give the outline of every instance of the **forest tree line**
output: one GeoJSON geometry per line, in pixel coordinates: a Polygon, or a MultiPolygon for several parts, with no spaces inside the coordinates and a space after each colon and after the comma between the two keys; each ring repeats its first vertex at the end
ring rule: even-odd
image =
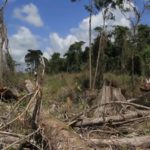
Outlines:
{"type": "MultiPolygon", "coordinates": [[[[130,38],[131,34],[130,28],[121,26],[116,26],[110,33],[105,36],[105,40],[107,44],[107,47],[101,53],[100,61],[98,63],[102,64],[98,66],[102,67],[101,68],[103,72],[111,72],[131,74],[132,52],[133,46],[133,42],[130,38]]],[[[46,68],[46,72],[49,74],[55,74],[63,72],[67,72],[71,73],[76,72],[80,72],[88,69],[89,52],[89,48],[88,46],[84,46],[85,42],[84,41],[80,41],[72,44],[63,56],[58,52],[56,52],[52,54],[50,59],[49,60],[45,58],[46,68]]],[[[150,74],[150,27],[147,25],[142,25],[142,24],[138,26],[138,33],[136,37],[136,47],[134,58],[134,74],[138,75],[149,76],[150,74]]],[[[25,57],[25,61],[27,65],[27,71],[33,71],[37,69],[39,61],[39,56],[44,54],[39,50],[29,50],[27,55],[25,57]]],[[[98,54],[99,40],[101,36],[101,31],[102,31],[100,27],[98,27],[94,29],[98,33],[92,44],[92,68],[94,69],[96,66],[96,62],[98,54]]]]}

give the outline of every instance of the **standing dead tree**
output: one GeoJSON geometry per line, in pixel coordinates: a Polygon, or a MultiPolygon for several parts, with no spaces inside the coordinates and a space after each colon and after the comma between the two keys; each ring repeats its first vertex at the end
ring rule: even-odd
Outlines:
{"type": "MultiPolygon", "coordinates": [[[[108,37],[107,33],[108,35],[107,26],[107,21],[112,20],[114,20],[114,16],[112,12],[110,11],[111,7],[115,7],[113,6],[112,6],[114,2],[110,1],[110,2],[105,1],[103,2],[97,2],[99,1],[95,2],[95,5],[98,10],[98,11],[102,11],[102,17],[103,21],[102,19],[103,24],[102,25],[102,29],[99,40],[99,45],[96,63],[96,66],[94,75],[92,88],[95,89],[97,79],[98,80],[103,80],[103,71],[104,65],[102,61],[103,61],[104,55],[104,50],[105,50],[107,46],[108,37]],[[99,75],[99,79],[98,78],[99,75]]],[[[102,82],[100,83],[100,87],[102,86],[102,82]]]]}
{"type": "Polygon", "coordinates": [[[133,96],[134,94],[134,88],[135,84],[134,82],[135,66],[135,61],[134,59],[137,47],[137,39],[138,29],[138,25],[139,25],[144,13],[145,13],[146,10],[149,10],[150,1],[148,0],[143,0],[141,1],[141,5],[139,9],[139,7],[137,7],[138,0],[131,0],[127,1],[128,8],[124,8],[124,6],[120,7],[120,9],[122,13],[125,17],[128,21],[129,20],[131,27],[131,37],[130,37],[132,42],[131,59],[131,75],[132,91],[133,96]],[[130,15],[128,14],[131,13],[130,15]]]}
{"type": "Polygon", "coordinates": [[[3,13],[6,5],[8,1],[9,0],[5,0],[1,7],[0,8],[0,85],[4,84],[3,83],[3,74],[5,70],[9,69],[8,64],[8,59],[12,58],[11,57],[9,51],[8,41],[7,34],[7,29],[4,22],[4,18],[3,13]]]}
{"type": "Polygon", "coordinates": [[[89,24],[89,86],[91,90],[92,87],[92,15],[93,7],[92,0],[90,0],[90,8],[89,13],[90,11],[89,24]]]}

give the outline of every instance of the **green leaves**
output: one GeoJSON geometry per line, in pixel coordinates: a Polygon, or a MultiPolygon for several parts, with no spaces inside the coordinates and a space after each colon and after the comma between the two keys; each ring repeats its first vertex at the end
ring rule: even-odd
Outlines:
{"type": "Polygon", "coordinates": [[[53,52],[53,56],[52,54],[50,61],[49,59],[49,69],[48,67],[49,73],[50,73],[54,74],[52,73],[58,73],[64,71],[64,58],[62,58],[60,57],[60,53],[56,52],[54,54],[53,52]]]}
{"type": "Polygon", "coordinates": [[[94,0],[94,3],[97,10],[102,10],[100,9],[110,7],[115,9],[117,5],[118,6],[121,5],[123,2],[123,0],[115,0],[117,1],[111,0],[94,0]]]}
{"type": "Polygon", "coordinates": [[[27,54],[25,56],[25,61],[28,67],[29,65],[30,67],[32,72],[36,70],[37,69],[40,62],[40,57],[44,54],[40,51],[42,50],[35,50],[29,49],[27,54]]]}
{"type": "Polygon", "coordinates": [[[66,58],[66,62],[68,67],[67,67],[70,72],[74,71],[76,72],[81,70],[82,58],[82,47],[85,42],[81,41],[79,42],[75,42],[74,44],[70,45],[68,52],[64,55],[66,58]]]}

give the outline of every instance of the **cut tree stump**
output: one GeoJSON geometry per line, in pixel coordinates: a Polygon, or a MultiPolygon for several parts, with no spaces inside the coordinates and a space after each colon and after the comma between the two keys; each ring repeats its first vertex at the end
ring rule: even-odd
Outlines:
{"type": "Polygon", "coordinates": [[[105,105],[103,104],[109,103],[116,102],[114,101],[119,101],[126,102],[126,98],[122,95],[121,90],[120,88],[116,88],[111,86],[105,86],[105,84],[102,88],[102,89],[98,96],[97,101],[97,105],[99,105],[99,107],[95,110],[94,115],[95,117],[108,116],[113,114],[115,115],[119,113],[122,108],[124,108],[124,106],[122,104],[118,105],[114,105],[116,104],[109,106],[104,106],[105,105]],[[104,105],[102,106],[100,105],[104,105]]]}

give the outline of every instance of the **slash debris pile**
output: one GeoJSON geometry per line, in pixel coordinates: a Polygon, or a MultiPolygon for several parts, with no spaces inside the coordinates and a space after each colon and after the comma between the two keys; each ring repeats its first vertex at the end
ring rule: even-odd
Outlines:
{"type": "MultiPolygon", "coordinates": [[[[44,110],[42,106],[42,93],[43,79],[45,67],[43,59],[41,57],[41,62],[40,69],[38,74],[35,78],[35,82],[33,84],[30,80],[26,80],[25,83],[28,93],[22,96],[18,96],[16,101],[11,103],[5,103],[6,101],[0,103],[0,149],[6,150],[7,149],[18,149],[20,150],[25,149],[38,150],[36,149],[45,150],[85,150],[114,149],[135,149],[139,148],[143,149],[150,148],[150,125],[149,121],[150,115],[150,107],[147,105],[146,100],[150,100],[150,93],[148,92],[143,95],[139,97],[128,100],[127,101],[121,92],[121,89],[114,87],[110,85],[104,85],[100,92],[95,100],[96,105],[94,105],[80,113],[71,115],[64,121],[57,120],[50,112],[44,110]],[[142,101],[142,105],[138,103],[142,101]]],[[[3,97],[2,100],[7,99],[11,97],[3,97]]],[[[6,92],[0,93],[1,97],[6,92]]],[[[12,95],[11,91],[9,88],[9,91],[12,95]]]]}

